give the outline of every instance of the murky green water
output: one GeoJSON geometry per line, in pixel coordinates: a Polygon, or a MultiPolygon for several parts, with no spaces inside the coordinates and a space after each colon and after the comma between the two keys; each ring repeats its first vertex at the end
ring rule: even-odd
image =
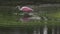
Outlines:
{"type": "MultiPolygon", "coordinates": [[[[5,28],[0,27],[0,34],[60,34],[60,26],[54,26],[52,26],[54,24],[51,24],[54,22],[55,24],[55,25],[58,24],[60,25],[59,23],[60,23],[60,22],[56,22],[56,21],[51,22],[53,21],[52,20],[48,22],[50,24],[47,24],[51,26],[48,26],[44,27],[46,26],[35,26],[37,27],[33,26],[29,27],[30,26],[26,27],[3,27],[5,28]]],[[[40,12],[38,13],[42,16],[46,16],[46,11],[48,13],[55,13],[58,8],[58,12],[59,10],[60,12],[59,8],[60,10],[60,7],[41,7],[35,10],[40,12]],[[52,11],[53,11],[54,12],[52,12],[52,11]]],[[[0,13],[3,13],[3,16],[6,16],[9,15],[7,14],[11,12],[11,16],[15,11],[15,7],[5,6],[0,6],[0,10],[1,12],[0,13]]],[[[6,18],[4,17],[4,19],[2,20],[0,20],[0,23],[4,21],[5,21],[3,24],[7,25],[6,24],[5,22],[7,21],[4,20],[6,18]]],[[[14,22],[12,21],[12,23],[10,22],[9,23],[9,24],[13,24],[16,22],[13,23],[14,22]]],[[[13,19],[11,17],[10,19],[12,20],[14,19],[14,16],[13,19]]],[[[1,19],[3,18],[1,17],[0,17],[1,19]]],[[[43,22],[44,22],[43,20],[42,24],[43,22]]],[[[34,8],[35,8],[35,7],[34,6],[34,8]]],[[[36,6],[36,8],[37,8],[37,7],[36,6]]],[[[33,22],[32,21],[32,23],[33,23],[33,22]]],[[[36,24],[37,24],[37,23],[36,22],[36,24]]],[[[20,24],[19,23],[19,25],[20,25],[20,24]]],[[[45,24],[43,24],[43,25],[44,25],[45,24]]],[[[8,23],[8,22],[7,22],[7,23],[8,23]]]]}
{"type": "Polygon", "coordinates": [[[51,27],[53,26],[46,26],[48,27],[41,26],[39,27],[8,27],[0,28],[0,34],[56,34],[60,34],[60,26],[56,27],[58,26],[51,27]],[[44,33],[44,32],[45,32],[46,33],[44,33]]]}

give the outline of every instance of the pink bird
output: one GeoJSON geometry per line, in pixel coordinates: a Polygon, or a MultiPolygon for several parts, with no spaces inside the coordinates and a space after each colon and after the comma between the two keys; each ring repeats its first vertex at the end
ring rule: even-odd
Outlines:
{"type": "Polygon", "coordinates": [[[34,10],[32,8],[25,6],[24,6],[19,10],[22,10],[24,12],[32,12],[34,10]]]}

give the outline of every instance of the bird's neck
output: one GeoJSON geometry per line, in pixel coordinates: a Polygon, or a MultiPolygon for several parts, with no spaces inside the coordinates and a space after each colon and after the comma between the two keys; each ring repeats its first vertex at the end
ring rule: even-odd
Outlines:
{"type": "Polygon", "coordinates": [[[17,7],[20,11],[20,6],[18,6],[17,7]]]}

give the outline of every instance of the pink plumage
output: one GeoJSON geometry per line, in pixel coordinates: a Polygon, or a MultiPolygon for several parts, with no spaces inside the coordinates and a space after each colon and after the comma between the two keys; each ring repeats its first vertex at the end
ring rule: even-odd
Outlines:
{"type": "Polygon", "coordinates": [[[21,10],[24,12],[32,12],[34,10],[32,8],[25,6],[20,9],[21,10]]]}

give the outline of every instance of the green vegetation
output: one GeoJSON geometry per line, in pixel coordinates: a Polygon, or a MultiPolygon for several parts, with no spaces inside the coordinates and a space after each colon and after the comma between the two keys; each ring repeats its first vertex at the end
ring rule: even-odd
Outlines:
{"type": "Polygon", "coordinates": [[[50,14],[48,15],[56,18],[60,18],[60,12],[55,12],[57,13],[50,14]]]}
{"type": "Polygon", "coordinates": [[[41,13],[38,13],[42,16],[53,17],[49,19],[53,19],[52,18],[54,19],[52,20],[45,21],[43,20],[39,22],[40,21],[32,21],[25,23],[20,21],[16,22],[18,21],[16,20],[18,16],[14,15],[13,13],[17,12],[19,11],[14,8],[16,7],[6,6],[1,6],[0,9],[0,26],[8,27],[12,27],[16,26],[14,27],[18,26],[16,27],[24,26],[28,26],[26,25],[31,26],[36,26],[34,25],[38,26],[41,25],[45,25],[45,22],[47,22],[47,25],[60,25],[60,21],[54,20],[55,19],[59,19],[60,17],[60,9],[59,11],[60,8],[57,8],[57,9],[54,7],[40,7],[40,9],[41,13]]]}

